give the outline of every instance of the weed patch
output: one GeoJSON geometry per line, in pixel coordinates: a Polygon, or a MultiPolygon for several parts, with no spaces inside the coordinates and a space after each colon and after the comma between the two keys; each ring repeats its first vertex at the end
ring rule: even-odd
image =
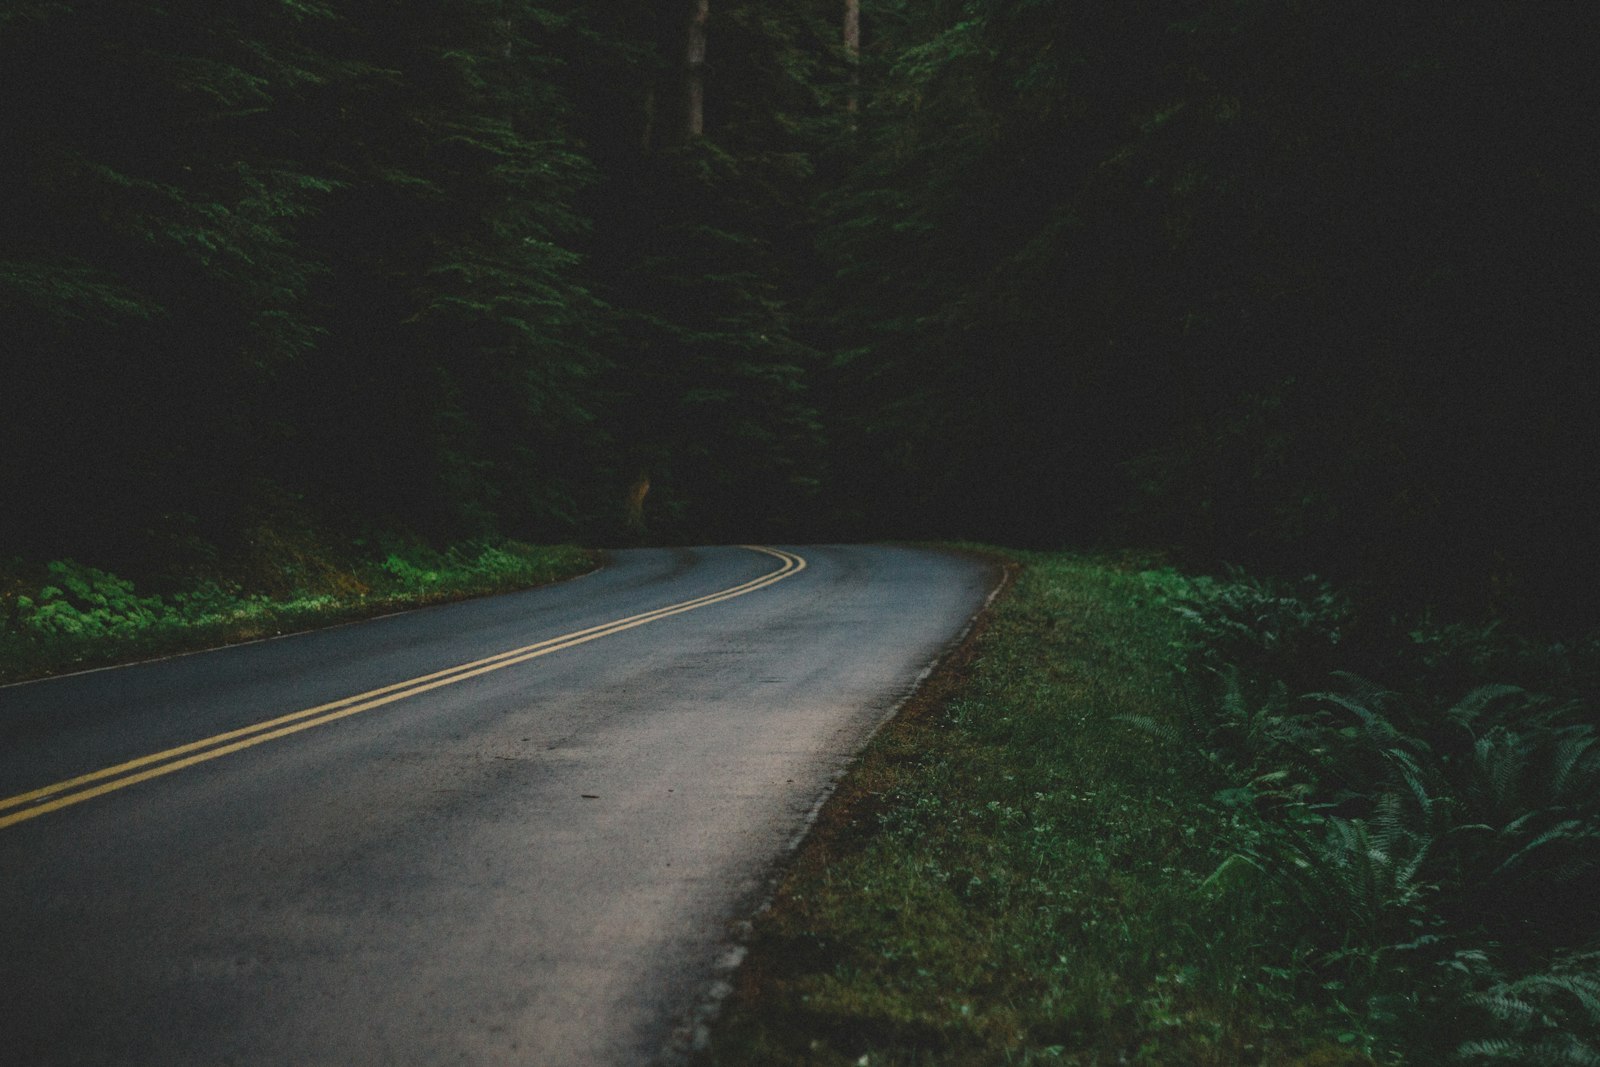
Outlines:
{"type": "Polygon", "coordinates": [[[468,543],[441,550],[411,542],[390,546],[380,554],[335,564],[328,555],[274,537],[256,555],[272,562],[265,567],[255,558],[244,580],[214,577],[192,578],[168,593],[140,593],[131,580],[72,560],[56,560],[34,570],[14,562],[0,584],[0,683],[311,628],[411,606],[529,587],[581,573],[594,565],[591,554],[571,546],[535,546],[513,541],[468,543]]]}

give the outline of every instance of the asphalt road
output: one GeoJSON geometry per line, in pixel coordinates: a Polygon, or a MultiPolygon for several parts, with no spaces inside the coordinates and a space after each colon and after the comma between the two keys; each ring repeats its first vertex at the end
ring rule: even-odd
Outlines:
{"type": "Polygon", "coordinates": [[[848,759],[964,627],[998,580],[992,568],[962,557],[904,548],[827,546],[768,551],[735,548],[623,550],[598,572],[560,585],[171,660],[0,689],[0,1064],[479,1064],[651,1064],[682,1042],[686,1025],[728,961],[733,926],[759,904],[773,869],[848,759]]]}

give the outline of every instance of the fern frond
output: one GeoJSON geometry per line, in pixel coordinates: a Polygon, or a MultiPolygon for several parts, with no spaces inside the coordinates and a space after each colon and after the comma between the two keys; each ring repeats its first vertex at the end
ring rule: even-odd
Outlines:
{"type": "Polygon", "coordinates": [[[1308,698],[1335,705],[1348,711],[1358,719],[1364,728],[1369,738],[1380,744],[1392,741],[1400,737],[1400,733],[1388,720],[1377,707],[1371,706],[1355,698],[1332,692],[1320,692],[1312,694],[1308,694],[1308,698]]]}
{"type": "Polygon", "coordinates": [[[1499,986],[1486,992],[1469,995],[1467,1001],[1484,1009],[1501,1022],[1524,1024],[1538,1022],[1544,1025],[1553,1025],[1553,1021],[1530,1002],[1514,994],[1510,987],[1499,986]]]}
{"type": "Polygon", "coordinates": [[[1515,871],[1525,865],[1531,855],[1537,851],[1559,842],[1572,843],[1587,840],[1600,840],[1600,835],[1577,820],[1565,820],[1540,833],[1527,843],[1520,847],[1496,867],[1490,874],[1491,879],[1498,878],[1515,871]]]}
{"type": "Polygon", "coordinates": [[[1512,685],[1499,684],[1481,686],[1472,690],[1460,701],[1446,712],[1447,716],[1462,725],[1468,727],[1494,703],[1507,697],[1526,694],[1523,688],[1512,685]]]}
{"type": "Polygon", "coordinates": [[[1532,747],[1521,736],[1497,725],[1474,744],[1473,764],[1481,783],[1487,787],[1487,799],[1492,810],[1501,814],[1509,811],[1516,798],[1516,793],[1532,754],[1532,747]]]}
{"type": "Polygon", "coordinates": [[[1524,1050],[1522,1043],[1507,1038],[1496,1038],[1467,1042],[1458,1047],[1455,1054],[1456,1058],[1461,1060],[1520,1061],[1524,1050]]]}
{"type": "Polygon", "coordinates": [[[1578,1067],[1600,1067],[1600,1053],[1571,1035],[1549,1037],[1533,1043],[1511,1039],[1498,1038],[1469,1042],[1460,1046],[1455,1054],[1458,1059],[1497,1061],[1524,1064],[1550,1065],[1569,1064],[1578,1067]]]}
{"type": "Polygon", "coordinates": [[[1561,798],[1576,774],[1578,788],[1587,793],[1588,780],[1600,766],[1600,750],[1596,750],[1597,739],[1591,727],[1583,724],[1561,731],[1551,758],[1551,766],[1546,780],[1549,797],[1561,798]]]}
{"type": "Polygon", "coordinates": [[[1389,852],[1405,838],[1407,832],[1404,823],[1404,811],[1400,795],[1387,791],[1376,799],[1372,816],[1372,824],[1376,831],[1375,842],[1382,851],[1389,852]]]}
{"type": "Polygon", "coordinates": [[[1345,684],[1353,699],[1368,707],[1382,708],[1399,694],[1352,672],[1341,670],[1331,671],[1331,676],[1345,684]]]}
{"type": "MultiPolygon", "coordinates": [[[[1382,751],[1383,755],[1392,765],[1400,783],[1408,790],[1422,817],[1423,825],[1431,828],[1434,824],[1435,807],[1442,801],[1448,805],[1448,798],[1442,798],[1436,795],[1440,775],[1434,767],[1425,767],[1418,755],[1399,747],[1390,747],[1382,751]]],[[[1427,752],[1426,747],[1422,745],[1422,751],[1427,752]]]]}
{"type": "Polygon", "coordinates": [[[1591,1021],[1600,1022],[1600,978],[1581,974],[1547,973],[1528,977],[1513,984],[1513,988],[1520,992],[1527,989],[1550,990],[1569,994],[1583,1009],[1591,1021]]]}

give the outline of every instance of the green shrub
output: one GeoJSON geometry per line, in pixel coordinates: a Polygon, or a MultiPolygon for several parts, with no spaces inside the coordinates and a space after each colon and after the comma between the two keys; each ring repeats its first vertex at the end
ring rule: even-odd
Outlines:
{"type": "Polygon", "coordinates": [[[272,591],[251,591],[218,576],[196,579],[166,596],[138,594],[133,581],[71,560],[54,561],[31,573],[20,561],[11,561],[0,590],[0,680],[33,677],[65,669],[247,639],[359,617],[376,610],[532,586],[581,572],[591,564],[586,552],[567,546],[536,546],[513,542],[471,542],[442,552],[414,542],[393,546],[380,558],[351,569],[335,569],[325,545],[275,536],[267,540],[272,553],[295,564],[275,566],[267,577],[272,591]],[[283,574],[298,574],[304,585],[283,586],[283,574]]]}
{"type": "Polygon", "coordinates": [[[1478,685],[1452,704],[1444,687],[1482,674],[1493,665],[1561,662],[1567,649],[1498,640],[1495,627],[1419,628],[1391,662],[1404,675],[1402,692],[1330,668],[1354,621],[1349,603],[1319,582],[1296,587],[1237,578],[1196,581],[1177,606],[1188,628],[1189,734],[1233,780],[1215,799],[1221,806],[1250,806],[1274,827],[1232,861],[1275,878],[1302,910],[1313,964],[1338,987],[1363,1027],[1419,1057],[1452,1056],[1471,1062],[1587,1062],[1594,1049],[1593,957],[1574,955],[1600,938],[1592,901],[1600,898],[1600,744],[1587,705],[1506,684],[1478,685]],[[1477,1036],[1465,1043],[1461,1019],[1480,1019],[1477,1036]],[[1503,980],[1500,969],[1532,977],[1503,980]]]}
{"type": "Polygon", "coordinates": [[[132,583],[103,571],[68,560],[48,563],[47,570],[53,582],[38,590],[35,596],[18,596],[16,602],[16,624],[24,634],[45,639],[64,637],[87,638],[127,638],[148,631],[168,618],[170,610],[158,596],[138,597],[132,583]]]}
{"type": "MultiPolygon", "coordinates": [[[[1473,1039],[1456,1046],[1456,1057],[1460,1062],[1478,1067],[1500,1064],[1555,1064],[1600,1065],[1600,952],[1564,955],[1549,968],[1511,981],[1492,975],[1487,985],[1467,995],[1467,1004],[1479,1009],[1493,1035],[1473,1039]]],[[[1478,970],[1484,970],[1480,956],[1478,970]]]]}
{"type": "Polygon", "coordinates": [[[1173,600],[1175,610],[1188,622],[1187,665],[1215,671],[1232,668],[1245,680],[1278,682],[1298,691],[1317,684],[1342,662],[1337,657],[1356,620],[1350,601],[1326,582],[1310,575],[1297,583],[1251,578],[1235,572],[1227,579],[1204,577],[1191,579],[1185,592],[1173,600]]]}

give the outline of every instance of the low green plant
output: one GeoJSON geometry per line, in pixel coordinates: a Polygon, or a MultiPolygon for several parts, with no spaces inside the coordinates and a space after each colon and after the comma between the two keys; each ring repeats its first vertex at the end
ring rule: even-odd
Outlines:
{"type": "MultiPolygon", "coordinates": [[[[1265,637],[1250,638],[1248,628],[1328,627],[1324,640],[1302,633],[1299,647],[1332,648],[1340,621],[1322,608],[1330,601],[1241,615],[1240,605],[1260,603],[1258,582],[1234,593],[1202,582],[1178,609],[1187,626],[1191,679],[1211,677],[1211,686],[1190,684],[1186,731],[1235,782],[1217,796],[1261,813],[1273,828],[1238,856],[1254,870],[1273,873],[1317,920],[1310,965],[1340,984],[1367,1029],[1395,1052],[1427,1058],[1455,1054],[1476,1062],[1525,1054],[1576,1056],[1547,1062],[1582,1062],[1587,1039],[1563,1027],[1585,1014],[1546,1011],[1532,1030],[1521,993],[1578,996],[1588,979],[1551,968],[1595,943],[1600,931],[1591,903],[1600,895],[1600,742],[1583,703],[1542,696],[1511,684],[1480,685],[1450,705],[1428,692],[1428,659],[1403,654],[1396,662],[1425,668],[1409,676],[1405,694],[1335,671],[1331,687],[1293,698],[1265,637]],[[1482,1036],[1462,1044],[1473,1005],[1505,1008],[1479,1013],[1482,1036]],[[1533,977],[1501,980],[1498,967],[1533,977]],[[1454,1030],[1436,1025],[1440,1017],[1459,1020],[1454,1030]]],[[[1473,631],[1469,650],[1483,662],[1492,661],[1485,631],[1473,631]]],[[[1460,657],[1442,656],[1450,678],[1460,677],[1460,657]]]]}
{"type": "Polygon", "coordinates": [[[1466,953],[1458,968],[1473,979],[1473,989],[1462,998],[1480,1021],[1473,1028],[1487,1033],[1455,1045],[1454,1060],[1475,1067],[1503,1064],[1600,1064],[1600,952],[1563,953],[1547,968],[1512,979],[1496,973],[1483,953],[1466,953]]]}
{"type": "Polygon", "coordinates": [[[50,581],[31,596],[20,595],[14,600],[14,625],[25,633],[47,639],[60,637],[94,639],[130,637],[162,624],[170,616],[170,610],[159,597],[141,597],[135,593],[133,583],[104,571],[69,560],[50,562],[46,568],[50,581]]]}
{"type": "MultiPolygon", "coordinates": [[[[440,550],[413,542],[394,545],[379,560],[358,561],[341,571],[319,554],[313,567],[300,568],[315,578],[314,587],[280,587],[282,567],[274,568],[272,592],[245,589],[239,582],[218,576],[194,578],[167,594],[139,593],[133,580],[72,560],[52,561],[30,575],[19,560],[0,587],[0,682],[309,628],[407,606],[528,587],[576,574],[592,566],[591,555],[571,546],[536,546],[510,541],[467,543],[440,550]]],[[[281,537],[267,547],[283,555],[281,537]]]]}
{"type": "Polygon", "coordinates": [[[1312,575],[1295,582],[1254,578],[1234,570],[1225,578],[1203,576],[1184,580],[1171,606],[1187,624],[1179,643],[1183,653],[1180,670],[1233,671],[1235,682],[1280,684],[1290,691],[1304,692],[1343,664],[1341,653],[1357,623],[1353,603],[1326,581],[1312,575]]]}

